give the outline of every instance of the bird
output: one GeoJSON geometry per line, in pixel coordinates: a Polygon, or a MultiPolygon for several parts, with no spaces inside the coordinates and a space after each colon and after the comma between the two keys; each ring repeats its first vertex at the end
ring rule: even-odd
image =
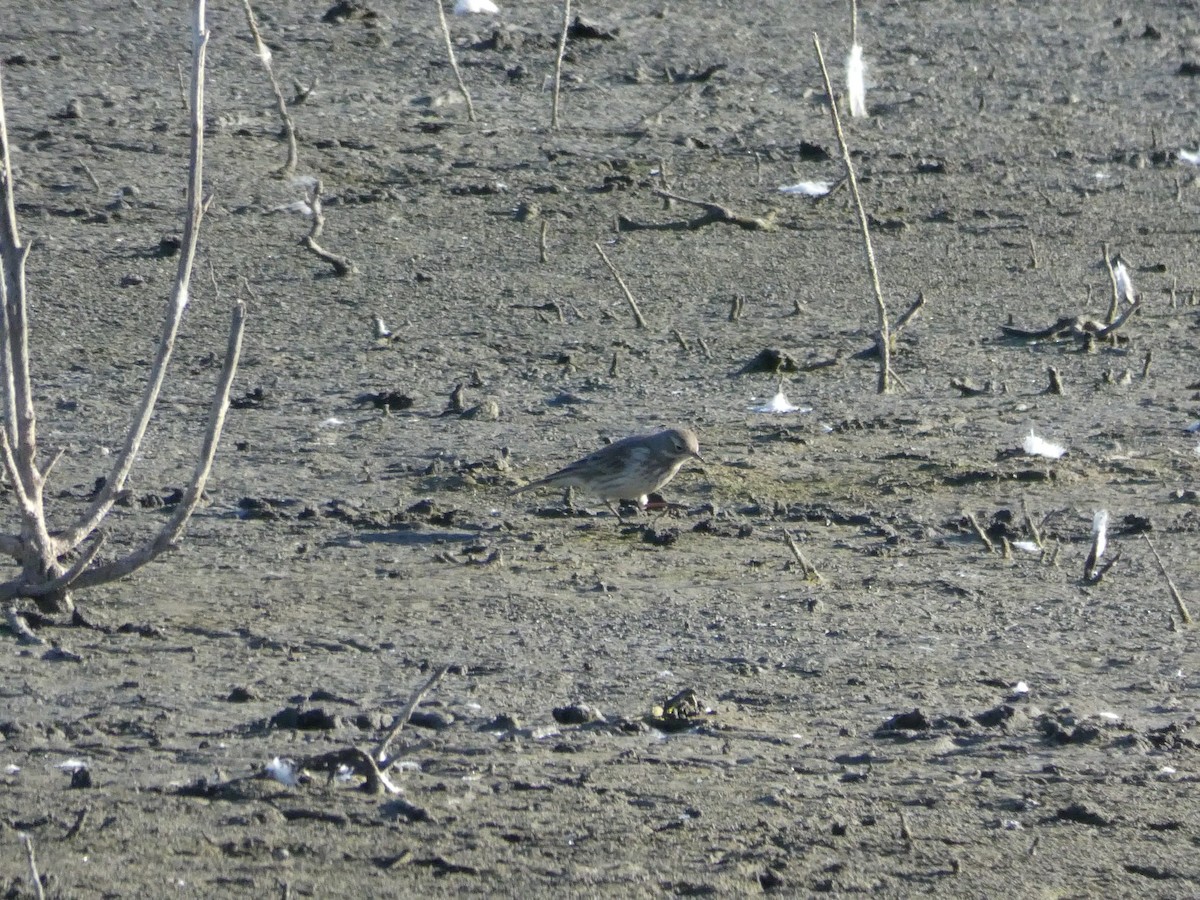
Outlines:
{"type": "Polygon", "coordinates": [[[673,479],[683,465],[692,458],[703,462],[696,434],[689,427],[675,427],[655,433],[629,436],[603,447],[547,476],[515,489],[511,496],[539,488],[556,486],[575,487],[586,493],[599,497],[615,511],[614,501],[634,501],[644,510],[648,504],[648,495],[659,490],[673,479]]]}

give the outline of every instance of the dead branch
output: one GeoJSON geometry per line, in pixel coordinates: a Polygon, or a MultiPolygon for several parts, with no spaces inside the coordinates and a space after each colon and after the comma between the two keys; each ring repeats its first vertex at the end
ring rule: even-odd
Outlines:
{"type": "Polygon", "coordinates": [[[473,123],[476,119],[472,100],[458,65],[454,51],[450,31],[441,0],[434,0],[441,29],[450,64],[460,92],[466,104],[468,115],[468,120],[473,123]]]}
{"type": "Polygon", "coordinates": [[[823,582],[823,579],[819,572],[811,565],[805,557],[793,536],[785,529],[783,533],[787,544],[795,560],[800,567],[803,577],[807,580],[819,583],[823,582]]]}
{"type": "Polygon", "coordinates": [[[301,242],[309,251],[332,266],[335,274],[340,277],[356,274],[356,267],[349,259],[326,250],[318,243],[318,238],[322,235],[325,224],[321,199],[323,184],[320,179],[312,179],[306,190],[306,199],[311,212],[312,224],[309,233],[301,242]]]}
{"type": "Polygon", "coordinates": [[[171,517],[149,543],[123,557],[80,573],[74,582],[73,587],[80,588],[102,584],[118,579],[135,571],[166,551],[175,548],[202,497],[212,468],[229,405],[230,392],[240,358],[246,311],[245,304],[239,301],[233,307],[228,345],[217,387],[210,409],[209,418],[197,465],[188,486],[171,517]]]}
{"type": "Polygon", "coordinates": [[[970,512],[964,512],[964,516],[972,530],[979,539],[987,548],[990,553],[996,553],[995,545],[982,527],[974,514],[970,512]]]}
{"type": "Polygon", "coordinates": [[[18,639],[20,643],[27,645],[47,645],[47,641],[36,634],[20,614],[14,605],[8,604],[5,610],[5,618],[9,629],[18,639]]]}
{"type": "Polygon", "coordinates": [[[618,231],[649,230],[674,231],[696,230],[712,224],[732,224],[746,230],[769,231],[775,230],[776,226],[774,221],[777,211],[773,210],[766,218],[741,215],[720,204],[683,197],[663,189],[655,189],[652,194],[665,200],[679,202],[704,209],[704,214],[694,219],[683,221],[678,220],[665,223],[642,223],[623,216],[618,216],[618,231]]]}
{"type": "MultiPolygon", "coordinates": [[[[925,296],[923,291],[919,291],[917,297],[910,306],[899,318],[889,331],[889,338],[891,342],[890,350],[895,353],[896,347],[896,340],[903,330],[919,313],[925,304],[925,296]]],[[[866,359],[878,357],[880,350],[877,336],[876,343],[854,354],[854,359],[866,359]]]]}
{"type": "MultiPolygon", "coordinates": [[[[21,573],[0,585],[0,603],[24,596],[34,599],[41,610],[50,613],[72,612],[71,589],[110,581],[142,565],[152,557],[133,553],[134,566],[94,565],[105,538],[96,532],[122,491],[139,452],[163,384],[181,322],[190,298],[190,284],[200,225],[205,206],[201,192],[203,167],[204,77],[208,33],[205,23],[204,0],[196,0],[193,13],[193,45],[189,110],[191,140],[184,225],[177,271],[164,316],[163,329],[144,393],[134,413],[123,446],[91,504],[72,525],[52,535],[48,529],[44,498],[46,479],[62,451],[43,467],[38,462],[35,414],[31,390],[25,269],[29,248],[20,243],[15,214],[14,193],[3,99],[0,93],[0,192],[3,196],[3,210],[0,216],[0,256],[4,271],[2,286],[4,312],[1,324],[5,423],[0,429],[0,457],[12,485],[21,520],[20,535],[0,539],[0,550],[14,557],[21,573]]],[[[184,502],[172,522],[172,541],[178,536],[196,504],[184,502]]],[[[209,465],[220,435],[220,420],[206,437],[205,457],[209,465]]],[[[188,491],[198,497],[208,470],[204,466],[204,477],[198,470],[188,491]]],[[[231,379],[237,357],[225,360],[231,379]]],[[[231,337],[231,351],[240,348],[240,324],[236,344],[231,337]]],[[[228,384],[217,392],[227,396],[228,384]]]]}
{"type": "Polygon", "coordinates": [[[1121,298],[1121,292],[1115,267],[1112,260],[1108,244],[1103,242],[1102,247],[1103,260],[1110,280],[1111,292],[1110,304],[1105,320],[1107,324],[1113,323],[1117,317],[1121,298]]]}
{"type": "Polygon", "coordinates": [[[633,313],[637,327],[641,329],[647,329],[648,325],[642,314],[636,301],[621,275],[598,242],[593,245],[613,275],[622,290],[633,313]]]}
{"type": "Polygon", "coordinates": [[[437,668],[428,680],[413,693],[405,707],[396,718],[387,734],[381,742],[373,758],[386,767],[390,766],[390,761],[387,754],[391,743],[406,725],[415,710],[422,700],[435,685],[441,680],[450,668],[448,663],[437,668]]]}
{"type": "Polygon", "coordinates": [[[888,393],[890,389],[891,368],[890,359],[892,340],[889,331],[888,314],[882,291],[872,246],[868,221],[862,202],[849,150],[841,124],[836,101],[818,37],[814,32],[813,42],[822,74],[834,128],[842,154],[847,179],[856,207],[867,265],[876,303],[878,331],[877,340],[880,360],[877,393],[888,393]]]}
{"type": "Polygon", "coordinates": [[[38,869],[36,859],[32,837],[22,832],[19,836],[26,853],[28,867],[35,896],[38,900],[45,900],[44,889],[38,869]]]}
{"type": "Polygon", "coordinates": [[[1011,324],[1003,324],[999,327],[1006,337],[1018,340],[1031,341],[1047,340],[1056,343],[1070,341],[1085,345],[1096,340],[1102,340],[1110,337],[1116,333],[1140,307],[1141,297],[1130,304],[1110,323],[1103,324],[1092,319],[1077,316],[1069,317],[1061,317],[1053,324],[1045,328],[1037,329],[1030,329],[1018,327],[1011,324]]]}
{"type": "Polygon", "coordinates": [[[1168,592],[1174,602],[1183,624],[1192,624],[1192,618],[1183,598],[1166,569],[1161,558],[1148,535],[1142,534],[1152,552],[1167,586],[1168,592]]]}
{"type": "Polygon", "coordinates": [[[972,380],[968,378],[956,378],[951,379],[950,383],[953,388],[959,391],[962,397],[974,397],[986,395],[992,393],[993,389],[992,382],[989,381],[981,386],[977,384],[972,380]]]}
{"type": "Polygon", "coordinates": [[[571,0],[564,0],[564,7],[562,25],[558,43],[554,71],[553,85],[551,126],[552,130],[557,130],[559,123],[559,103],[562,65],[570,26],[571,0]]]}
{"type": "Polygon", "coordinates": [[[288,177],[293,174],[298,164],[298,151],[294,124],[288,111],[287,104],[273,70],[271,52],[261,37],[257,21],[249,0],[242,0],[248,26],[254,39],[257,55],[268,78],[275,97],[278,112],[283,123],[288,149],[287,159],[281,171],[282,176],[288,177]]]}

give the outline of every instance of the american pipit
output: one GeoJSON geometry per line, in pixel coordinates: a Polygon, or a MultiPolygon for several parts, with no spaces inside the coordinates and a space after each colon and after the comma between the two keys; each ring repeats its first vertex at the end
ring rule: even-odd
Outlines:
{"type": "Polygon", "coordinates": [[[513,495],[541,487],[558,486],[572,486],[600,498],[610,505],[621,500],[636,501],[643,509],[647,504],[649,494],[664,487],[690,458],[703,461],[695,432],[680,426],[652,434],[630,436],[606,446],[570,464],[557,472],[514,490],[513,495]]]}

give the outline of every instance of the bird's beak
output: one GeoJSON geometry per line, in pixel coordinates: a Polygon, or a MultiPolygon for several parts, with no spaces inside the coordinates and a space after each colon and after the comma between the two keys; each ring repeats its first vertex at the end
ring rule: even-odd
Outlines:
{"type": "Polygon", "coordinates": [[[692,456],[697,460],[701,462],[705,462],[703,456],[697,451],[692,453],[692,456]]]}

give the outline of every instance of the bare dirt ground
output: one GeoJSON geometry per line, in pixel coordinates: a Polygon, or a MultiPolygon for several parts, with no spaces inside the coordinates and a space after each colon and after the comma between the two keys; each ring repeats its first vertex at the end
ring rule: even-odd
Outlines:
{"type": "MultiPolygon", "coordinates": [[[[551,4],[509,0],[498,17],[451,18],[453,38],[479,121],[466,122],[430,3],[368,1],[344,22],[324,21],[325,3],[266,0],[255,6],[286,92],[318,82],[295,116],[302,173],[324,181],[327,247],[357,264],[346,279],[297,245],[308,224],[280,208],[304,192],[275,174],[285,156],[277,118],[237,3],[212,9],[206,178],[213,192],[190,309],[169,384],[111,546],[150,533],[190,473],[234,297],[250,297],[246,352],[208,499],[180,550],[124,582],[78,598],[96,628],[40,627],[66,654],[0,642],[0,894],[33,897],[18,832],[31,835],[50,897],[783,895],[1173,897],[1200,895],[1196,629],[1182,626],[1143,534],[1150,537],[1184,596],[1199,604],[1197,468],[1200,192],[1178,149],[1198,146],[1200,23],[1195,2],[1053,4],[863,3],[860,28],[869,68],[868,119],[847,121],[886,295],[895,314],[923,291],[927,305],[896,342],[897,392],[876,396],[870,290],[847,192],[816,202],[777,188],[842,175],[810,37],[818,30],[839,85],[849,29],[842,3],[612,3],[578,10],[595,27],[567,44],[559,131],[551,131],[549,84],[561,11],[551,4]],[[668,486],[671,514],[623,527],[599,504],[508,491],[614,438],[677,422],[696,428],[705,456],[668,486]],[[294,787],[261,776],[268,761],[376,745],[413,693],[442,664],[452,665],[398,739],[400,795],[374,796],[320,773],[294,787]],[[1111,343],[1006,340],[999,326],[1045,327],[1063,316],[1105,317],[1110,291],[1101,242],[1125,259],[1144,304],[1111,343]],[[654,195],[660,187],[773,222],[774,228],[680,227],[701,212],[654,195]],[[1082,582],[1093,512],[1108,509],[1115,566],[1097,586],[1082,582]],[[804,413],[755,413],[777,390],[777,375],[739,372],[765,349],[786,356],[783,390],[804,413]],[[621,270],[650,326],[639,330],[593,243],[621,270]],[[1056,461],[1020,452],[1030,430],[1069,449],[1056,461]],[[671,730],[653,711],[685,690],[697,699],[671,730]],[[991,553],[966,521],[969,512],[990,532],[991,553]],[[784,535],[821,574],[806,578],[784,535]],[[1040,536],[1044,551],[1000,550],[1040,536]],[[375,339],[372,318],[381,315],[394,337],[375,339]],[[395,394],[391,412],[361,397],[395,394]],[[965,397],[952,378],[989,388],[965,397]],[[1066,391],[1045,393],[1052,366],[1066,391]]],[[[188,64],[188,12],[180,3],[28,4],[0,21],[0,53],[29,269],[43,446],[67,449],[50,489],[65,520],[85,502],[141,391],[173,273],[187,145],[177,66],[188,64]]]]}

